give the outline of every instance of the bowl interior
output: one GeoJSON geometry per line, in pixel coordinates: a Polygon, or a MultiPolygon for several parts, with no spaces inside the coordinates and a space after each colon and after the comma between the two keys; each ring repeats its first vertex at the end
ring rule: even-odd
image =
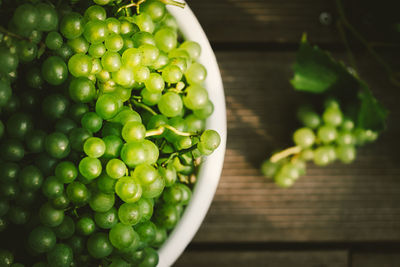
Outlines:
{"type": "Polygon", "coordinates": [[[214,103],[214,112],[207,122],[207,128],[215,130],[221,135],[221,143],[219,147],[212,155],[208,156],[201,166],[198,175],[198,179],[194,188],[192,198],[185,210],[181,219],[171,233],[167,240],[159,250],[159,266],[171,266],[184,250],[190,242],[200,226],[206,214],[214,196],[219,180],[223,165],[226,143],[226,112],[224,92],[222,81],[216,58],[213,52],[210,44],[201,26],[193,13],[187,4],[184,9],[172,6],[168,6],[169,12],[176,18],[181,32],[186,40],[190,40],[198,42],[202,48],[202,52],[198,61],[206,67],[207,71],[207,76],[205,86],[208,91],[210,100],[214,103]]]}

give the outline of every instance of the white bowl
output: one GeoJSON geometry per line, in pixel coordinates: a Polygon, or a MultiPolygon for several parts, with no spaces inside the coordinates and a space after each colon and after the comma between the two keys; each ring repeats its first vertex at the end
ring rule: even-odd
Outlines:
{"type": "Polygon", "coordinates": [[[209,42],[201,26],[193,13],[187,4],[184,9],[172,6],[167,7],[169,11],[176,19],[180,29],[185,39],[195,41],[200,44],[202,51],[199,62],[205,66],[208,74],[206,79],[205,86],[208,91],[210,99],[213,103],[215,108],[213,113],[207,122],[207,128],[215,130],[221,135],[221,143],[217,150],[211,155],[206,158],[199,170],[198,179],[194,188],[191,200],[184,212],[182,217],[164,244],[159,250],[159,267],[170,266],[174,263],[181,254],[192,239],[200,226],[209,208],[218,185],[223,165],[226,143],[227,130],[226,125],[226,112],[224,92],[220,73],[216,59],[209,42]]]}

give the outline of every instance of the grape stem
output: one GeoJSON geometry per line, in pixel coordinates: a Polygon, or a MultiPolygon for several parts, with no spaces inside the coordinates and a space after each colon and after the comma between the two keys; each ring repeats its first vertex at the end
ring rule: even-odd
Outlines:
{"type": "Polygon", "coordinates": [[[163,134],[166,129],[170,130],[176,134],[182,136],[194,136],[198,135],[197,133],[185,132],[183,132],[177,129],[172,126],[168,125],[163,125],[159,127],[159,128],[147,131],[146,133],[146,137],[155,136],[163,134]]]}
{"type": "Polygon", "coordinates": [[[292,146],[294,147],[290,147],[271,156],[270,161],[273,163],[275,163],[279,161],[284,158],[288,157],[288,156],[300,153],[302,149],[300,146],[292,146]]]}
{"type": "Polygon", "coordinates": [[[178,156],[186,153],[192,151],[198,147],[195,145],[193,145],[193,146],[187,149],[184,149],[170,154],[170,155],[167,160],[164,161],[161,165],[162,167],[166,167],[167,164],[176,157],[178,156]]]}
{"type": "Polygon", "coordinates": [[[153,115],[157,115],[157,112],[156,112],[148,106],[134,99],[132,99],[131,102],[136,106],[144,109],[151,113],[153,115]]]}
{"type": "Polygon", "coordinates": [[[22,40],[30,40],[27,38],[25,38],[19,35],[9,31],[5,28],[1,26],[0,27],[0,32],[1,32],[9,36],[22,40]]]}
{"type": "Polygon", "coordinates": [[[173,5],[178,7],[183,8],[185,7],[185,3],[183,2],[181,2],[173,0],[161,0],[159,1],[167,5],[173,5]]]}

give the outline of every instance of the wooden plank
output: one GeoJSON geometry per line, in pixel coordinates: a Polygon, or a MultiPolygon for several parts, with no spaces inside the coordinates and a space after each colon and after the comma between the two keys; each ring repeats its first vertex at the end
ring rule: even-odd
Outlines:
{"type": "Polygon", "coordinates": [[[295,117],[295,108],[301,101],[301,95],[293,90],[288,82],[292,74],[291,65],[296,54],[292,52],[243,52],[233,51],[216,53],[218,58],[224,81],[228,111],[228,142],[225,163],[220,184],[209,212],[193,242],[264,242],[321,241],[325,242],[380,241],[400,240],[400,159],[398,155],[400,128],[398,121],[400,114],[400,91],[388,84],[386,77],[376,69],[375,64],[361,59],[360,65],[364,67],[361,72],[361,77],[366,77],[376,95],[391,112],[388,124],[389,131],[385,132],[376,143],[361,148],[356,161],[349,166],[338,163],[322,168],[309,164],[307,176],[303,177],[291,188],[285,190],[278,188],[271,182],[264,179],[260,174],[258,169],[259,165],[273,150],[291,145],[291,132],[298,126],[295,117]]]}
{"type": "Polygon", "coordinates": [[[351,267],[377,267],[375,266],[384,267],[389,267],[400,266],[400,253],[398,252],[356,252],[352,254],[351,259],[351,267]]]}
{"type": "Polygon", "coordinates": [[[348,256],[346,251],[189,251],[181,256],[174,265],[175,267],[198,266],[218,267],[231,266],[264,266],[273,267],[296,266],[300,266],[315,267],[319,266],[330,267],[348,267],[347,260],[348,256]]]}
{"type": "Polygon", "coordinates": [[[322,12],[328,12],[334,15],[336,10],[335,1],[329,0],[287,0],[283,2],[279,0],[220,0],[216,1],[212,0],[191,0],[189,4],[205,30],[207,35],[212,42],[216,43],[220,42],[224,43],[229,42],[240,43],[263,42],[276,42],[283,43],[285,42],[298,43],[303,32],[307,32],[311,39],[320,42],[337,42],[339,39],[334,25],[327,26],[323,25],[319,22],[319,17],[322,12]]]}

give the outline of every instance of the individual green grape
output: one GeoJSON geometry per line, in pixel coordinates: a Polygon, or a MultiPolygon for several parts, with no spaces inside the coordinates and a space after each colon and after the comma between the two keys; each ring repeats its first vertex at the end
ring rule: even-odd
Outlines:
{"type": "Polygon", "coordinates": [[[71,74],[75,77],[87,77],[91,73],[92,67],[92,61],[90,57],[84,54],[81,53],[73,55],[69,60],[68,63],[68,68],[71,74]]]}
{"type": "Polygon", "coordinates": [[[337,137],[337,132],[335,127],[328,125],[324,125],[320,127],[319,126],[317,133],[317,135],[318,139],[322,141],[323,143],[328,144],[334,141],[337,137]]]}
{"type": "Polygon", "coordinates": [[[171,92],[166,92],[161,98],[158,104],[159,109],[162,114],[168,117],[174,117],[179,115],[182,111],[183,107],[183,103],[181,98],[178,94],[171,92]]]}
{"type": "Polygon", "coordinates": [[[141,219],[140,206],[136,203],[124,203],[119,207],[118,212],[118,216],[121,223],[126,225],[131,226],[135,225],[139,223],[141,219]]]}
{"type": "Polygon", "coordinates": [[[343,121],[341,127],[344,131],[352,131],[354,128],[354,123],[351,119],[347,118],[343,118],[343,121]]]}
{"type": "Polygon", "coordinates": [[[121,60],[123,65],[129,68],[133,68],[140,65],[142,60],[142,55],[141,51],[137,48],[128,48],[123,52],[121,60]]]}
{"type": "Polygon", "coordinates": [[[338,159],[342,162],[348,164],[354,161],[356,156],[356,150],[354,146],[350,145],[339,145],[336,149],[336,154],[338,159]]]}
{"type": "Polygon", "coordinates": [[[194,110],[200,109],[204,107],[208,104],[209,99],[208,98],[208,94],[205,88],[195,85],[191,85],[193,86],[190,86],[186,89],[187,93],[183,98],[183,102],[187,108],[194,110]]]}
{"type": "Polygon", "coordinates": [[[98,212],[105,212],[109,210],[114,206],[115,200],[115,195],[113,194],[107,194],[100,192],[98,192],[94,194],[93,193],[89,201],[89,205],[93,211],[98,212]]]}
{"type": "Polygon", "coordinates": [[[13,139],[9,139],[8,138],[7,143],[4,143],[0,144],[0,150],[2,159],[6,160],[7,161],[11,161],[15,162],[19,161],[24,157],[25,153],[25,151],[23,145],[20,141],[13,139]]]}
{"type": "Polygon", "coordinates": [[[60,57],[56,56],[53,56],[49,57],[43,62],[42,67],[42,78],[50,84],[55,86],[60,85],[65,82],[68,76],[68,69],[66,65],[63,60],[60,57]]]}
{"type": "Polygon", "coordinates": [[[10,85],[9,82],[2,80],[0,80],[0,107],[1,107],[5,106],[10,99],[12,94],[12,90],[10,85]]]}
{"type": "MultiPolygon", "coordinates": [[[[120,69],[115,72],[113,72],[112,77],[115,82],[123,87],[128,88],[134,87],[133,86],[135,82],[134,72],[131,68],[124,66],[123,65],[120,69]]],[[[130,98],[128,96],[128,99],[124,99],[127,100],[130,98]]]]}
{"type": "Polygon", "coordinates": [[[202,108],[201,109],[193,110],[193,112],[198,118],[202,119],[206,119],[211,116],[214,110],[214,106],[211,101],[208,101],[206,105],[202,108]]]}
{"type": "Polygon", "coordinates": [[[97,100],[95,108],[97,114],[102,118],[106,120],[112,118],[116,115],[117,115],[122,105],[119,99],[118,99],[114,96],[110,94],[102,94],[97,100]]]}
{"type": "Polygon", "coordinates": [[[151,18],[150,15],[147,14],[142,12],[143,13],[141,13],[135,17],[135,22],[141,31],[150,32],[148,33],[153,33],[155,27],[154,23],[151,18]]]}
{"type": "Polygon", "coordinates": [[[314,162],[315,164],[320,166],[324,166],[330,163],[331,161],[330,151],[326,146],[322,146],[317,148],[316,149],[314,152],[314,162]]]}
{"type": "Polygon", "coordinates": [[[89,55],[94,58],[101,58],[106,52],[107,51],[105,45],[102,43],[98,43],[100,44],[91,44],[88,51],[89,55]]]}
{"type": "Polygon", "coordinates": [[[113,249],[113,246],[109,240],[109,238],[107,234],[103,233],[96,233],[92,235],[88,238],[87,245],[87,249],[90,255],[95,258],[98,259],[104,258],[108,256],[112,253],[113,249]]]}
{"type": "Polygon", "coordinates": [[[151,67],[156,70],[159,71],[167,65],[170,61],[167,54],[161,51],[160,52],[158,57],[155,61],[151,67]]]}
{"type": "Polygon", "coordinates": [[[79,162],[79,172],[86,178],[90,180],[91,180],[97,177],[101,174],[102,168],[102,166],[100,160],[96,158],[86,157],[79,162]]]}
{"type": "Polygon", "coordinates": [[[101,20],[91,20],[84,26],[84,30],[83,34],[88,41],[92,44],[98,44],[104,42],[108,35],[108,30],[106,22],[101,20]]]}
{"type": "Polygon", "coordinates": [[[84,31],[84,26],[83,17],[78,13],[74,12],[70,12],[63,17],[60,23],[60,31],[66,39],[73,39],[79,37],[84,31]]]}
{"type": "Polygon", "coordinates": [[[94,216],[95,222],[97,226],[103,229],[110,229],[115,226],[118,222],[118,213],[116,208],[114,207],[112,207],[112,208],[105,212],[96,212],[94,216]]]}
{"type": "Polygon", "coordinates": [[[121,61],[121,56],[116,52],[107,51],[102,57],[101,60],[102,65],[104,70],[111,72],[114,72],[119,70],[122,64],[121,61]]]}
{"type": "Polygon", "coordinates": [[[64,211],[53,208],[51,204],[48,202],[44,204],[40,207],[39,213],[39,217],[42,224],[46,226],[53,227],[57,226],[61,224],[64,218],[64,211]]]}
{"type": "Polygon", "coordinates": [[[56,236],[52,229],[48,227],[42,226],[38,226],[31,231],[28,237],[28,243],[31,249],[36,252],[38,253],[42,253],[50,251],[55,245],[56,243],[56,236]]]}
{"type": "Polygon", "coordinates": [[[14,53],[14,54],[9,51],[11,50],[4,48],[6,47],[0,47],[0,60],[2,63],[0,66],[0,73],[5,74],[7,74],[16,70],[18,66],[19,62],[19,60],[17,54],[14,53]]]}
{"type": "Polygon", "coordinates": [[[41,31],[53,31],[57,29],[58,27],[59,18],[57,12],[55,8],[49,4],[45,3],[37,3],[36,7],[38,11],[38,22],[37,29],[41,31]]]}
{"type": "Polygon", "coordinates": [[[47,136],[46,136],[44,145],[45,149],[45,150],[50,156],[55,158],[57,159],[61,159],[67,157],[70,152],[70,143],[67,136],[64,134],[59,132],[55,132],[51,134],[47,136]]]}
{"type": "Polygon", "coordinates": [[[43,99],[42,104],[42,111],[46,117],[50,118],[51,119],[59,119],[66,115],[68,111],[69,106],[69,102],[68,98],[63,95],[59,94],[50,94],[43,99]]]}
{"type": "Polygon", "coordinates": [[[189,84],[200,84],[204,82],[206,78],[207,74],[207,72],[204,66],[199,63],[194,63],[190,65],[190,67],[186,70],[185,75],[186,79],[189,84]]]}
{"type": "Polygon", "coordinates": [[[140,141],[144,139],[146,135],[146,129],[142,123],[134,121],[129,121],[123,126],[122,131],[122,136],[125,141],[128,142],[140,141]]]}
{"type": "Polygon", "coordinates": [[[76,229],[77,233],[84,236],[88,236],[92,235],[95,231],[96,230],[96,226],[95,223],[91,217],[87,216],[83,216],[77,221],[76,225],[76,229]]]}
{"type": "Polygon", "coordinates": [[[153,240],[150,244],[153,247],[158,248],[164,243],[167,238],[167,232],[164,228],[158,227],[156,227],[156,229],[155,236],[153,240]]]}
{"type": "Polygon", "coordinates": [[[105,40],[105,46],[108,51],[117,52],[122,49],[124,42],[122,37],[118,34],[112,33],[107,36],[105,40]]]}
{"type": "Polygon", "coordinates": [[[319,115],[311,109],[308,107],[305,106],[298,109],[297,116],[300,121],[304,126],[312,129],[316,129],[321,123],[321,119],[319,115]]]}
{"type": "MultiPolygon", "coordinates": [[[[112,245],[118,249],[125,249],[129,247],[135,240],[139,238],[137,234],[133,229],[131,226],[125,225],[121,223],[117,223],[116,225],[112,227],[109,233],[109,239],[112,245]]],[[[124,205],[127,203],[123,204],[124,205]]]]}
{"type": "Polygon", "coordinates": [[[89,200],[90,194],[90,193],[86,186],[80,182],[78,182],[74,181],[68,185],[66,190],[67,196],[68,199],[73,203],[77,205],[81,205],[85,204],[89,200]]]}
{"type": "Polygon", "coordinates": [[[109,161],[106,166],[106,171],[107,173],[111,178],[118,179],[122,177],[126,174],[127,170],[127,168],[124,162],[119,159],[114,158],[109,161]]]}
{"type": "Polygon", "coordinates": [[[201,46],[196,42],[188,40],[185,40],[179,47],[179,48],[184,50],[189,54],[191,58],[195,60],[195,59],[199,58],[199,57],[201,53],[201,46]]]}
{"type": "Polygon", "coordinates": [[[212,130],[205,130],[200,137],[200,142],[203,144],[205,149],[213,151],[220,145],[221,140],[219,135],[216,131],[212,130]]]}
{"type": "Polygon", "coordinates": [[[38,190],[41,186],[43,182],[43,175],[39,168],[34,165],[28,165],[20,170],[18,177],[20,187],[25,191],[34,191],[38,190]]]}
{"type": "Polygon", "coordinates": [[[330,125],[336,127],[342,124],[343,118],[343,117],[342,113],[339,108],[335,106],[331,106],[331,107],[326,108],[322,115],[323,121],[328,125],[330,125]]]}
{"type": "Polygon", "coordinates": [[[34,60],[37,57],[38,49],[37,45],[32,42],[30,42],[23,40],[18,43],[18,56],[20,61],[23,62],[30,62],[34,60]]]}
{"type": "Polygon", "coordinates": [[[15,10],[12,19],[12,21],[18,29],[26,29],[27,31],[35,29],[38,25],[40,19],[39,16],[39,12],[37,8],[31,4],[27,3],[25,4],[19,5],[15,10]]]}
{"type": "Polygon", "coordinates": [[[61,224],[54,228],[54,231],[58,239],[67,239],[71,237],[74,234],[75,230],[75,224],[72,218],[68,216],[65,216],[63,221],[61,224]]]}
{"type": "Polygon", "coordinates": [[[133,70],[134,74],[134,78],[136,82],[141,83],[145,82],[150,76],[150,71],[148,67],[142,65],[140,66],[136,66],[133,70]]]}
{"type": "Polygon", "coordinates": [[[313,131],[310,128],[304,127],[295,131],[293,135],[293,140],[296,145],[302,147],[302,148],[306,148],[312,146],[314,143],[315,139],[315,135],[313,131]]]}
{"type": "Polygon", "coordinates": [[[98,190],[102,192],[107,194],[114,193],[115,191],[115,187],[117,180],[110,177],[105,173],[103,172],[97,179],[96,181],[98,190]]]}
{"type": "Polygon", "coordinates": [[[345,131],[340,131],[336,140],[336,143],[339,145],[354,145],[355,143],[355,138],[353,134],[353,133],[345,131]]]}
{"type": "Polygon", "coordinates": [[[133,178],[128,176],[124,176],[118,180],[115,186],[115,191],[116,193],[124,202],[129,203],[133,203],[139,200],[142,194],[142,190],[141,186],[136,179],[133,178]]]}
{"type": "Polygon", "coordinates": [[[156,209],[155,210],[154,217],[154,221],[156,225],[162,227],[166,229],[171,229],[175,226],[179,219],[179,215],[178,211],[174,205],[166,204],[164,204],[156,209]]]}
{"type": "Polygon", "coordinates": [[[85,142],[83,148],[85,153],[90,157],[94,158],[98,158],[102,156],[105,152],[105,148],[106,150],[105,144],[103,140],[97,137],[89,137],[85,142]]]}
{"type": "Polygon", "coordinates": [[[278,171],[276,175],[275,176],[275,182],[278,186],[282,188],[286,188],[290,187],[294,184],[294,180],[285,173],[278,171]]]}
{"type": "Polygon", "coordinates": [[[264,161],[261,166],[261,171],[264,176],[269,178],[273,178],[279,169],[280,168],[280,164],[278,163],[273,163],[268,159],[264,161]]]}
{"type": "Polygon", "coordinates": [[[93,5],[91,6],[85,10],[84,14],[84,18],[89,21],[92,20],[97,21],[95,20],[99,20],[103,21],[106,20],[107,14],[106,15],[106,10],[102,7],[97,5],[93,5]]]}
{"type": "Polygon", "coordinates": [[[112,34],[110,33],[120,34],[121,28],[121,22],[117,19],[113,17],[110,17],[105,20],[109,33],[112,34]]]}
{"type": "Polygon", "coordinates": [[[82,127],[93,133],[99,132],[102,127],[103,123],[103,120],[97,113],[93,112],[89,112],[84,115],[83,116],[81,120],[82,127]]]}
{"type": "Polygon", "coordinates": [[[162,93],[160,92],[153,93],[147,90],[148,89],[143,89],[142,91],[141,89],[142,102],[147,105],[149,106],[153,106],[157,104],[158,104],[161,99],[162,95],[162,93]]]}
{"type": "Polygon", "coordinates": [[[303,160],[307,161],[315,159],[314,158],[314,150],[310,148],[306,148],[308,149],[303,149],[300,154],[300,158],[303,160]]]}
{"type": "Polygon", "coordinates": [[[137,25],[130,22],[126,19],[122,17],[121,16],[120,22],[121,20],[120,30],[120,34],[123,36],[131,36],[137,32],[140,31],[138,26],[137,25]]]}
{"type": "Polygon", "coordinates": [[[10,116],[7,121],[6,125],[6,129],[8,134],[10,138],[24,139],[27,134],[31,132],[33,129],[33,123],[32,118],[25,113],[21,113],[19,112],[10,116]]]}
{"type": "Polygon", "coordinates": [[[52,250],[47,253],[47,260],[50,266],[65,267],[66,267],[70,266],[73,260],[73,253],[71,248],[67,245],[62,243],[59,243],[54,246],[52,250]]]}
{"type": "Polygon", "coordinates": [[[149,77],[145,82],[146,89],[150,92],[155,93],[160,93],[164,90],[165,86],[165,83],[161,75],[157,73],[151,73],[149,77]]]}
{"type": "Polygon", "coordinates": [[[167,65],[162,71],[162,78],[168,83],[174,84],[180,81],[183,75],[182,71],[181,70],[178,66],[174,65],[167,65]]]}
{"type": "Polygon", "coordinates": [[[59,163],[58,163],[55,169],[55,176],[63,183],[70,183],[74,181],[77,177],[78,175],[78,171],[74,163],[70,161],[63,161],[59,163]]]}
{"type": "Polygon", "coordinates": [[[64,190],[64,186],[62,182],[57,179],[56,177],[52,176],[45,179],[42,186],[42,191],[45,196],[50,199],[53,199],[58,197],[62,195],[64,190]]]}

